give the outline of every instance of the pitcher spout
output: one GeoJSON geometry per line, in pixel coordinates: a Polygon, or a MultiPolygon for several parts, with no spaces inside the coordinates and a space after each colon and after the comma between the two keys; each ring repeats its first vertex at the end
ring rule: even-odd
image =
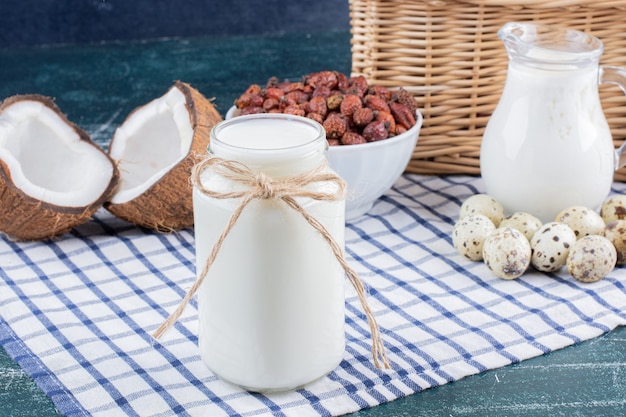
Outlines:
{"type": "Polygon", "coordinates": [[[526,40],[525,42],[526,25],[518,22],[510,22],[502,26],[497,33],[498,37],[502,40],[510,59],[515,56],[526,55],[530,46],[526,40]]]}

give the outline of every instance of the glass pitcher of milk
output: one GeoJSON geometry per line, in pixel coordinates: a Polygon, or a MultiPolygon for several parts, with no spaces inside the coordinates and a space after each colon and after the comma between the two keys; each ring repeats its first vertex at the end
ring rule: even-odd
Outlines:
{"type": "Polygon", "coordinates": [[[506,80],[500,100],[489,121],[482,139],[480,158],[481,173],[488,193],[502,203],[509,214],[518,211],[531,213],[544,221],[553,221],[558,213],[569,206],[579,205],[598,209],[609,193],[615,170],[626,164],[626,157],[622,156],[624,145],[615,151],[610,130],[602,110],[598,92],[598,83],[615,83],[626,92],[626,70],[616,67],[599,66],[599,60],[603,50],[603,43],[595,37],[579,31],[529,23],[510,22],[504,25],[497,34],[506,47],[509,60],[506,80]]]}

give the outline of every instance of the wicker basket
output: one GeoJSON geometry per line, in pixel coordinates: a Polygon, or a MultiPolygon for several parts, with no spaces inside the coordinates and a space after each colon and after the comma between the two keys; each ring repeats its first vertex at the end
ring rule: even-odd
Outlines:
{"type": "MultiPolygon", "coordinates": [[[[425,118],[419,140],[408,168],[407,172],[433,174],[480,174],[479,159],[481,137],[489,118],[499,99],[506,75],[507,57],[503,44],[497,36],[498,29],[508,21],[532,21],[578,29],[593,34],[603,41],[606,48],[600,64],[626,67],[626,0],[589,0],[350,0],[352,36],[352,74],[365,76],[371,83],[393,87],[401,86],[415,94],[425,118]]],[[[626,137],[626,97],[618,87],[603,84],[600,88],[601,101],[617,147],[626,137]]],[[[616,174],[616,180],[626,181],[626,169],[620,169],[616,174]]]]}

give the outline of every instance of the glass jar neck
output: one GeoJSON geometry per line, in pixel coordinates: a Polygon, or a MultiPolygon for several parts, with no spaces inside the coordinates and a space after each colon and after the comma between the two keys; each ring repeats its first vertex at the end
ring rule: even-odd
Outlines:
{"type": "Polygon", "coordinates": [[[209,153],[214,156],[243,163],[255,172],[262,172],[271,177],[283,177],[296,175],[314,169],[324,161],[326,151],[328,147],[324,129],[319,123],[307,118],[283,114],[257,114],[235,117],[222,122],[212,128],[209,149],[209,153]]]}

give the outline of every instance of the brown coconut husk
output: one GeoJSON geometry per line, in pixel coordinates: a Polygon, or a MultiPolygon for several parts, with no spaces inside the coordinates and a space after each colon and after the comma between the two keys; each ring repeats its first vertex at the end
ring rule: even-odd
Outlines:
{"type": "Polygon", "coordinates": [[[53,110],[62,121],[68,125],[78,134],[79,138],[100,151],[111,162],[113,175],[108,185],[98,199],[85,206],[77,207],[65,207],[38,200],[25,193],[13,183],[9,167],[0,159],[0,231],[17,240],[30,241],[48,239],[62,234],[91,219],[93,215],[111,195],[118,181],[119,174],[114,163],[98,145],[92,142],[87,132],[68,120],[51,98],[42,95],[30,94],[28,95],[15,95],[4,100],[0,106],[0,113],[12,105],[24,101],[36,101],[53,110]]]}
{"type": "MultiPolygon", "coordinates": [[[[177,88],[184,94],[192,128],[194,132],[191,147],[187,156],[159,180],[139,196],[125,203],[115,204],[109,201],[105,202],[104,207],[116,216],[137,225],[161,232],[170,232],[175,231],[193,226],[194,221],[193,216],[192,187],[189,180],[193,166],[206,157],[212,126],[222,121],[222,117],[210,101],[198,91],[186,83],[178,81],[170,88],[177,88]]],[[[132,111],[128,117],[141,108],[132,111]]]]}

